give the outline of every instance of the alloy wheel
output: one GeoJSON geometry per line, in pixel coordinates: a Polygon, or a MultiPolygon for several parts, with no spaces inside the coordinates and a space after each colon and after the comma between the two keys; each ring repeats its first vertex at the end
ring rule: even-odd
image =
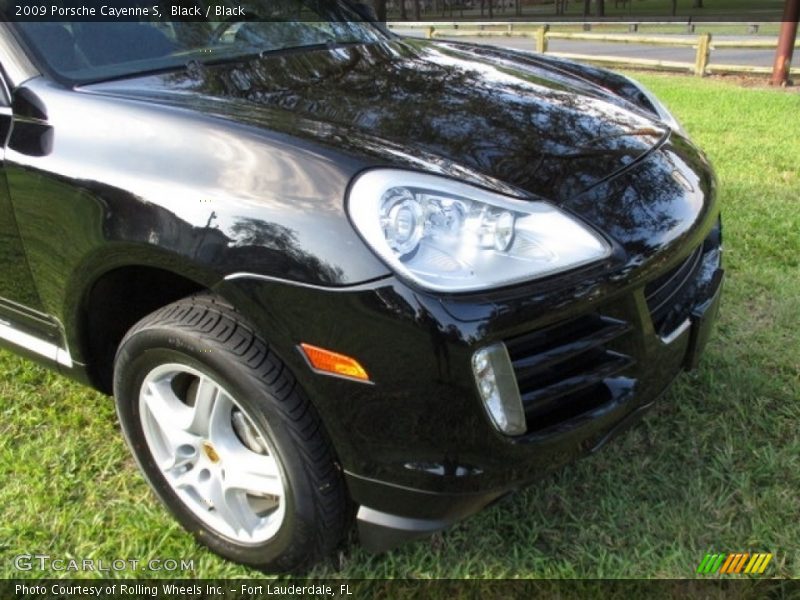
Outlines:
{"type": "Polygon", "coordinates": [[[213,378],[183,364],[164,364],[150,371],[143,380],[139,396],[139,412],[146,441],[157,466],[177,496],[204,524],[224,536],[244,544],[258,544],[272,538],[280,528],[285,516],[285,477],[272,445],[255,424],[242,405],[213,378]]]}

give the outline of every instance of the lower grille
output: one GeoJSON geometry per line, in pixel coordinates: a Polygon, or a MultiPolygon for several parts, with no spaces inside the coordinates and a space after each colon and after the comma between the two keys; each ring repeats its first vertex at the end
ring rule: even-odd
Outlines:
{"type": "Polygon", "coordinates": [[[612,399],[607,381],[634,363],[632,357],[607,349],[607,344],[630,331],[630,325],[622,321],[594,314],[558,324],[504,342],[512,362],[526,415],[529,432],[540,431],[563,423],[601,406],[612,399]]]}
{"type": "Polygon", "coordinates": [[[702,247],[698,247],[689,257],[677,266],[649,284],[645,288],[645,296],[655,330],[660,335],[664,335],[681,323],[673,323],[673,319],[667,318],[684,291],[696,277],[701,265],[702,253],[702,247]]]}

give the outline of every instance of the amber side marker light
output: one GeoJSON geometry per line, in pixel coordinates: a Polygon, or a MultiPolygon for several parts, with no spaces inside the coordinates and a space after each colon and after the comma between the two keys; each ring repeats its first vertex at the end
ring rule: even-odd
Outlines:
{"type": "Polygon", "coordinates": [[[354,379],[364,382],[371,382],[366,371],[356,359],[329,350],[304,343],[300,343],[300,348],[311,366],[316,370],[323,373],[354,379]]]}

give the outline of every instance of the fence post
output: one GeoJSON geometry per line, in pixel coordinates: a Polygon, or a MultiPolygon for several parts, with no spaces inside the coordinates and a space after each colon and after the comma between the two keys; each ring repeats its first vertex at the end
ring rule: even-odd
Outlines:
{"type": "Polygon", "coordinates": [[[705,74],[709,60],[711,41],[712,37],[710,33],[705,33],[698,36],[698,41],[695,68],[695,75],[702,78],[705,74]]]}
{"type": "Polygon", "coordinates": [[[536,51],[543,54],[547,52],[548,43],[547,38],[547,33],[549,29],[549,25],[545,25],[536,29],[536,51]]]}
{"type": "Polygon", "coordinates": [[[435,27],[429,25],[427,33],[427,38],[429,39],[433,39],[434,37],[435,31],[435,27]]]}

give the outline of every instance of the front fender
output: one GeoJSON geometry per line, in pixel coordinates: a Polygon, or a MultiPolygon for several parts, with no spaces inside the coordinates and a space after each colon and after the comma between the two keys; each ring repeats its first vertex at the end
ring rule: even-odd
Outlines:
{"type": "Polygon", "coordinates": [[[229,274],[243,271],[306,284],[333,286],[348,285],[384,276],[387,270],[362,243],[345,216],[344,193],[353,174],[364,167],[363,163],[325,148],[268,131],[228,123],[187,110],[151,105],[63,89],[40,78],[25,85],[28,95],[35,96],[42,109],[41,122],[51,133],[46,152],[31,152],[17,138],[26,131],[23,120],[15,122],[5,164],[12,201],[29,262],[45,312],[68,322],[70,299],[100,271],[131,263],[177,271],[208,286],[229,274]]]}

